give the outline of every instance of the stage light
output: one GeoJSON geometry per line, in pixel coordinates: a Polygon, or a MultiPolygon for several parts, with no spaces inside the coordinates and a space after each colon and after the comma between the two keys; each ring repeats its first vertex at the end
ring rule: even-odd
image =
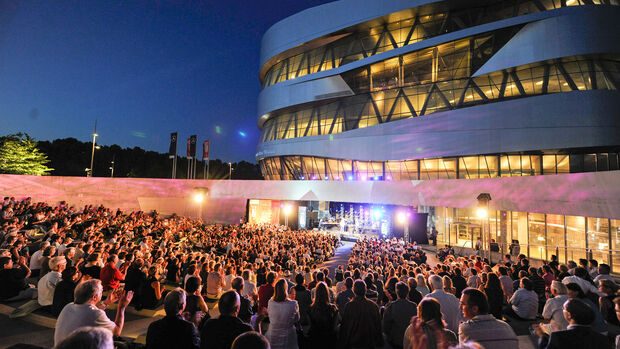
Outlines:
{"type": "Polygon", "coordinates": [[[316,176],[312,176],[312,180],[316,180],[316,176]]]}
{"type": "Polygon", "coordinates": [[[246,133],[242,131],[240,131],[238,132],[240,136],[245,137],[246,137],[246,133]]]}
{"type": "Polygon", "coordinates": [[[325,180],[329,180],[329,177],[327,176],[325,176],[325,180]]]}
{"type": "Polygon", "coordinates": [[[351,181],[353,180],[353,177],[352,176],[348,176],[348,180],[351,181]]]}
{"type": "Polygon", "coordinates": [[[341,179],[337,176],[336,178],[335,176],[335,180],[339,180],[341,179]]]}
{"type": "Polygon", "coordinates": [[[203,202],[204,198],[204,195],[201,193],[196,193],[193,195],[193,199],[196,203],[200,203],[203,202]]]}
{"type": "Polygon", "coordinates": [[[477,216],[482,219],[487,217],[488,216],[488,212],[486,208],[482,207],[479,207],[476,212],[477,216]]]}
{"type": "Polygon", "coordinates": [[[406,217],[405,213],[401,212],[400,211],[397,215],[397,219],[400,224],[404,224],[407,218],[406,217]]]}
{"type": "Polygon", "coordinates": [[[362,182],[363,181],[366,181],[367,177],[365,175],[361,177],[362,182]]]}
{"type": "Polygon", "coordinates": [[[381,218],[382,212],[379,210],[374,210],[373,213],[375,219],[377,220],[381,218]]]}
{"type": "Polygon", "coordinates": [[[301,180],[305,180],[305,176],[301,176],[301,180]]]}
{"type": "Polygon", "coordinates": [[[393,178],[391,176],[387,176],[387,180],[391,180],[393,178]]]}

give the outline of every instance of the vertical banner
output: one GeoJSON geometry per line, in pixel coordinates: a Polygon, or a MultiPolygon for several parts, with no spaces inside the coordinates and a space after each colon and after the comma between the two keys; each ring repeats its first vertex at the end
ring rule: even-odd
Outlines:
{"type": "Polygon", "coordinates": [[[203,144],[203,155],[202,159],[205,160],[209,159],[210,142],[209,140],[205,140],[203,144]]]}
{"type": "Polygon", "coordinates": [[[197,135],[191,135],[189,141],[189,157],[194,158],[196,157],[196,151],[197,135]]]}
{"type": "Polygon", "coordinates": [[[169,156],[172,157],[176,156],[177,154],[177,147],[178,133],[176,132],[172,133],[171,133],[170,137],[169,156]]]}

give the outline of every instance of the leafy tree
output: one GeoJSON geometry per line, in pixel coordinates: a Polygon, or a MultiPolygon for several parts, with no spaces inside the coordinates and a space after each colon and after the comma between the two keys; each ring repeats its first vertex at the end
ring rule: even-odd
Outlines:
{"type": "Polygon", "coordinates": [[[38,149],[36,141],[26,134],[18,133],[0,137],[0,173],[10,174],[33,175],[48,175],[53,169],[46,166],[49,161],[46,154],[42,152],[38,149]]]}

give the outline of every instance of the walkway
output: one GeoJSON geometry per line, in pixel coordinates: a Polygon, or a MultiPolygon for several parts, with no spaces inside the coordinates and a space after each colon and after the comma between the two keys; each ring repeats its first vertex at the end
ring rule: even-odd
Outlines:
{"type": "Polygon", "coordinates": [[[345,270],[352,249],[355,244],[354,242],[342,241],[342,245],[336,249],[334,256],[330,258],[327,262],[323,263],[322,268],[327,268],[329,271],[329,276],[333,279],[335,276],[335,271],[339,265],[342,265],[345,270]]]}

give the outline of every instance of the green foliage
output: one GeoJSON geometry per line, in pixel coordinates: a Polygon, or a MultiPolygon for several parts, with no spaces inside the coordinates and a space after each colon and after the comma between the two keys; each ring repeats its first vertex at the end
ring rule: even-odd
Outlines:
{"type": "Polygon", "coordinates": [[[46,166],[49,161],[47,155],[39,150],[36,141],[26,134],[18,133],[0,137],[0,173],[9,174],[32,175],[48,175],[53,169],[46,166]]]}
{"type": "MultiPolygon", "coordinates": [[[[93,177],[109,177],[111,173],[111,161],[114,160],[114,177],[155,178],[171,178],[172,162],[167,153],[160,153],[153,151],[146,151],[138,147],[130,148],[122,148],[117,145],[101,145],[100,149],[95,150],[93,177]]],[[[38,145],[40,149],[48,155],[53,169],[52,176],[85,176],[85,168],[89,167],[92,147],[92,142],[82,142],[74,138],[67,138],[51,141],[40,141],[38,145]]],[[[232,164],[233,170],[232,179],[263,179],[258,165],[243,161],[232,164]]],[[[209,160],[209,179],[228,179],[229,171],[228,163],[219,159],[209,160]]],[[[182,179],[187,178],[188,160],[184,157],[178,156],[176,179],[182,179]]],[[[197,165],[196,180],[205,178],[204,169],[204,163],[199,161],[197,165]]]]}

